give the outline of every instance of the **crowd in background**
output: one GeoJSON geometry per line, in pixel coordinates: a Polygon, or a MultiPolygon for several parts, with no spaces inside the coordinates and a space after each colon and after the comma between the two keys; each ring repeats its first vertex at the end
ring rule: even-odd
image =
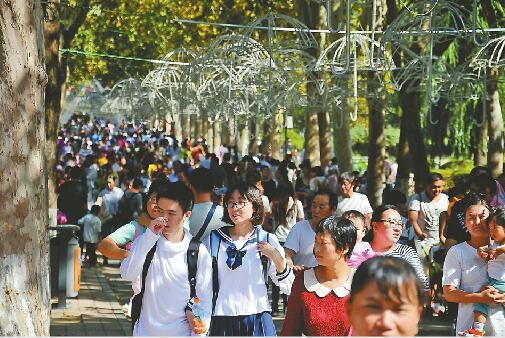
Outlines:
{"type": "MultiPolygon", "coordinates": [[[[313,166],[308,159],[299,163],[288,154],[282,161],[260,154],[239,154],[237,149],[223,144],[212,152],[204,138],[179,140],[161,130],[154,130],[142,123],[123,123],[115,125],[107,121],[74,116],[63,127],[58,138],[58,158],[57,173],[59,222],[83,224],[80,236],[80,245],[86,244],[86,259],[89,265],[97,262],[95,249],[101,239],[110,236],[125,248],[146,230],[133,227],[129,230],[135,236],[131,241],[120,239],[115,232],[135,218],[145,229],[153,217],[149,216],[150,194],[158,189],[150,185],[160,179],[173,183],[181,182],[192,190],[194,198],[193,216],[184,221],[184,226],[194,237],[213,203],[219,206],[216,219],[226,218],[231,189],[243,183],[258,188],[263,213],[259,227],[274,235],[281,247],[280,251],[293,272],[302,274],[303,278],[295,279],[288,299],[280,283],[273,283],[271,295],[271,313],[277,315],[281,296],[287,316],[283,331],[287,335],[343,335],[349,333],[348,319],[359,316],[360,297],[352,295],[368,288],[379,288],[387,299],[400,302],[407,289],[384,293],[400,282],[388,276],[375,275],[375,285],[366,285],[374,263],[377,271],[394,270],[405,271],[421,294],[411,304],[418,304],[426,316],[458,317],[457,332],[470,335],[479,335],[487,318],[491,317],[491,332],[500,333],[505,326],[503,306],[480,318],[474,318],[469,303],[503,304],[505,300],[502,292],[504,271],[494,274],[491,289],[481,290],[488,277],[486,262],[502,258],[499,245],[484,251],[491,237],[495,244],[504,240],[489,230],[492,219],[500,227],[500,207],[505,205],[505,175],[493,178],[487,168],[477,167],[471,171],[467,180],[458,183],[448,194],[444,193],[444,177],[433,172],[428,183],[416,186],[416,192],[410,197],[394,189],[397,163],[386,162],[384,182],[383,205],[372,209],[366,194],[366,179],[357,172],[340,172],[335,158],[325,166],[313,166]],[[334,314],[342,325],[336,330],[325,331],[321,311],[334,314]],[[339,275],[344,270],[346,278],[336,287],[325,274],[339,275]],[[315,318],[304,318],[303,307],[319,308],[315,318]],[[341,256],[333,257],[324,245],[332,240],[341,256]],[[356,269],[361,265],[363,280],[357,281],[346,269],[356,269]],[[465,280],[477,265],[484,275],[474,280],[465,280]],[[351,290],[348,312],[338,298],[348,295],[351,290]],[[375,261],[374,256],[392,256],[392,261],[375,261]],[[395,264],[394,257],[409,263],[407,268],[395,264]],[[462,268],[463,256],[476,259],[462,268]],[[313,323],[311,328],[298,326],[305,321],[313,323]],[[314,267],[331,265],[335,270],[314,267]],[[460,304],[459,311],[449,301],[460,304]],[[329,302],[328,293],[337,297],[329,302]],[[320,283],[327,278],[329,284],[320,283]]],[[[229,219],[220,225],[213,225],[204,235],[209,236],[210,232],[233,221],[229,219]]],[[[127,258],[126,253],[108,258],[127,258]]],[[[366,331],[370,334],[380,331],[366,331]]]]}

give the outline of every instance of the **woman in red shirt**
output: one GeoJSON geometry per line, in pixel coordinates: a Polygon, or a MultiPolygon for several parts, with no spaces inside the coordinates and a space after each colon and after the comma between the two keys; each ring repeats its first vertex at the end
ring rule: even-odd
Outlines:
{"type": "Polygon", "coordinates": [[[345,336],[349,334],[350,326],[345,309],[345,305],[348,299],[354,270],[349,267],[346,262],[353,250],[356,240],[356,228],[351,220],[330,216],[320,221],[317,227],[314,248],[314,253],[319,266],[304,271],[298,274],[294,281],[288,303],[287,313],[281,333],[282,336],[299,336],[303,334],[307,336],[345,336]]]}

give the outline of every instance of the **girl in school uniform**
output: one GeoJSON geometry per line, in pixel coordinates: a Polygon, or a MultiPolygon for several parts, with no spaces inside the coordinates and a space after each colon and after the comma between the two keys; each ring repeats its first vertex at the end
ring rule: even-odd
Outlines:
{"type": "Polygon", "coordinates": [[[213,304],[213,312],[209,336],[275,336],[276,332],[271,313],[271,309],[268,298],[266,285],[268,276],[274,284],[279,286],[282,293],[289,294],[294,277],[292,270],[287,264],[284,251],[275,235],[267,233],[259,227],[263,220],[263,206],[260,191],[254,186],[243,182],[231,187],[224,199],[225,209],[223,221],[231,225],[212,231],[210,238],[210,245],[213,261],[213,287],[214,291],[213,304]]]}

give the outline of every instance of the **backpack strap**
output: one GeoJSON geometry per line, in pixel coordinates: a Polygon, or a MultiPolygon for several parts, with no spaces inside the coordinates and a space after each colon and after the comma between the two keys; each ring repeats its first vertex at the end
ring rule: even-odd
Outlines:
{"type": "Polygon", "coordinates": [[[202,240],[201,239],[207,228],[215,212],[217,205],[216,203],[212,203],[212,205],[206,217],[202,226],[198,232],[195,236],[198,240],[202,240]]]}
{"type": "MultiPolygon", "coordinates": [[[[261,252],[259,253],[263,271],[263,276],[265,284],[268,290],[268,257],[261,255],[261,252]]],[[[259,227],[256,228],[257,236],[257,242],[264,242],[269,243],[269,233],[259,227]]]]}
{"type": "Polygon", "coordinates": [[[201,241],[194,236],[190,241],[187,253],[188,277],[190,288],[190,300],[196,296],[196,276],[198,264],[199,249],[200,247],[201,241]]]}
{"type": "Polygon", "coordinates": [[[212,275],[213,285],[212,308],[213,313],[216,303],[219,291],[218,267],[218,256],[220,245],[221,239],[214,230],[210,235],[210,245],[212,261],[212,275]]]}
{"type": "Polygon", "coordinates": [[[141,292],[133,297],[132,302],[131,312],[132,326],[132,330],[138,320],[139,320],[142,306],[143,297],[145,290],[145,282],[148,271],[150,265],[157,247],[157,243],[150,249],[145,259],[142,271],[142,277],[141,292]]]}

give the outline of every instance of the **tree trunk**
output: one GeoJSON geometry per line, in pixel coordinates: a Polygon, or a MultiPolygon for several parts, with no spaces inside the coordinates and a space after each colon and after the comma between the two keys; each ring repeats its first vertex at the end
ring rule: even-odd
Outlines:
{"type": "Polygon", "coordinates": [[[320,151],[319,152],[318,118],[318,114],[309,111],[306,116],[305,142],[304,146],[305,150],[304,159],[309,159],[312,166],[318,165],[320,161],[319,157],[320,151]]]}
{"type": "Polygon", "coordinates": [[[475,119],[479,122],[480,126],[475,126],[474,131],[474,166],[487,166],[487,156],[488,128],[487,115],[482,114],[483,110],[482,103],[483,97],[477,106],[475,119]]]}
{"type": "Polygon", "coordinates": [[[0,244],[0,336],[49,336],[50,308],[48,238],[47,230],[48,218],[47,174],[45,165],[44,88],[46,81],[43,60],[44,56],[42,10],[39,1],[31,0],[0,1],[0,98],[0,172],[0,185],[2,189],[0,196],[0,236],[5,239],[0,244]]]}
{"type": "Polygon", "coordinates": [[[398,168],[395,185],[395,189],[400,191],[408,197],[409,185],[409,175],[412,170],[412,164],[411,157],[409,151],[409,145],[407,136],[408,134],[407,115],[403,112],[401,117],[400,132],[400,137],[398,147],[398,152],[397,156],[398,168]]]}
{"type": "Polygon", "coordinates": [[[259,151],[257,140],[258,140],[258,136],[257,133],[259,120],[256,116],[256,118],[251,119],[248,121],[250,132],[249,153],[253,154],[257,154],[259,151]]]}
{"type": "Polygon", "coordinates": [[[281,152],[281,149],[283,149],[283,144],[281,144],[280,139],[281,134],[282,130],[283,114],[283,108],[279,108],[276,113],[272,119],[272,123],[270,126],[270,146],[272,157],[281,160],[285,158],[280,156],[281,152]]]}
{"type": "Polygon", "coordinates": [[[238,131],[240,136],[239,141],[238,149],[242,156],[247,155],[248,153],[250,137],[250,131],[248,127],[248,122],[247,120],[247,124],[239,127],[237,131],[238,131]]]}
{"type": "Polygon", "coordinates": [[[221,123],[216,121],[212,125],[213,135],[213,139],[214,151],[218,151],[216,150],[221,146],[222,142],[221,136],[222,132],[221,123]]]}
{"type": "MultiPolygon", "coordinates": [[[[384,123],[384,114],[382,101],[377,101],[368,98],[369,122],[369,144],[368,155],[367,178],[367,195],[373,208],[382,204],[382,195],[385,177],[385,146],[384,123]]],[[[367,91],[371,93],[377,93],[381,91],[380,87],[376,85],[374,73],[368,73],[368,80],[367,91]]]]}
{"type": "Polygon", "coordinates": [[[488,153],[487,157],[488,167],[491,171],[493,177],[496,177],[503,172],[503,159],[504,161],[503,153],[504,149],[503,130],[503,119],[501,109],[498,86],[499,71],[496,67],[490,71],[490,74],[487,89],[487,93],[490,100],[488,111],[488,134],[489,138],[488,147],[488,153]]]}
{"type": "MultiPolygon", "coordinates": [[[[414,165],[413,169],[415,177],[416,185],[428,184],[430,169],[427,159],[427,155],[420,123],[420,98],[418,92],[408,92],[405,88],[410,87],[406,84],[400,92],[400,102],[406,121],[407,133],[407,137],[409,145],[410,155],[411,153],[414,165]]],[[[418,84],[412,87],[417,88],[418,84]]]]}
{"type": "Polygon", "coordinates": [[[332,146],[331,133],[329,125],[329,115],[326,110],[318,113],[319,142],[320,152],[321,165],[325,165],[331,162],[332,155],[332,146]]]}
{"type": "Polygon", "coordinates": [[[352,145],[350,131],[350,118],[347,104],[345,104],[346,108],[343,110],[334,109],[334,144],[335,154],[340,172],[352,171],[352,145]]]}
{"type": "Polygon", "coordinates": [[[59,11],[60,1],[55,1],[46,5],[45,12],[44,30],[45,46],[46,70],[48,80],[45,95],[45,110],[46,149],[45,149],[47,161],[48,181],[48,203],[50,208],[56,208],[57,191],[56,182],[56,174],[55,170],[57,162],[57,136],[61,111],[62,94],[61,90],[60,67],[60,57],[59,52],[62,33],[59,11]]]}

